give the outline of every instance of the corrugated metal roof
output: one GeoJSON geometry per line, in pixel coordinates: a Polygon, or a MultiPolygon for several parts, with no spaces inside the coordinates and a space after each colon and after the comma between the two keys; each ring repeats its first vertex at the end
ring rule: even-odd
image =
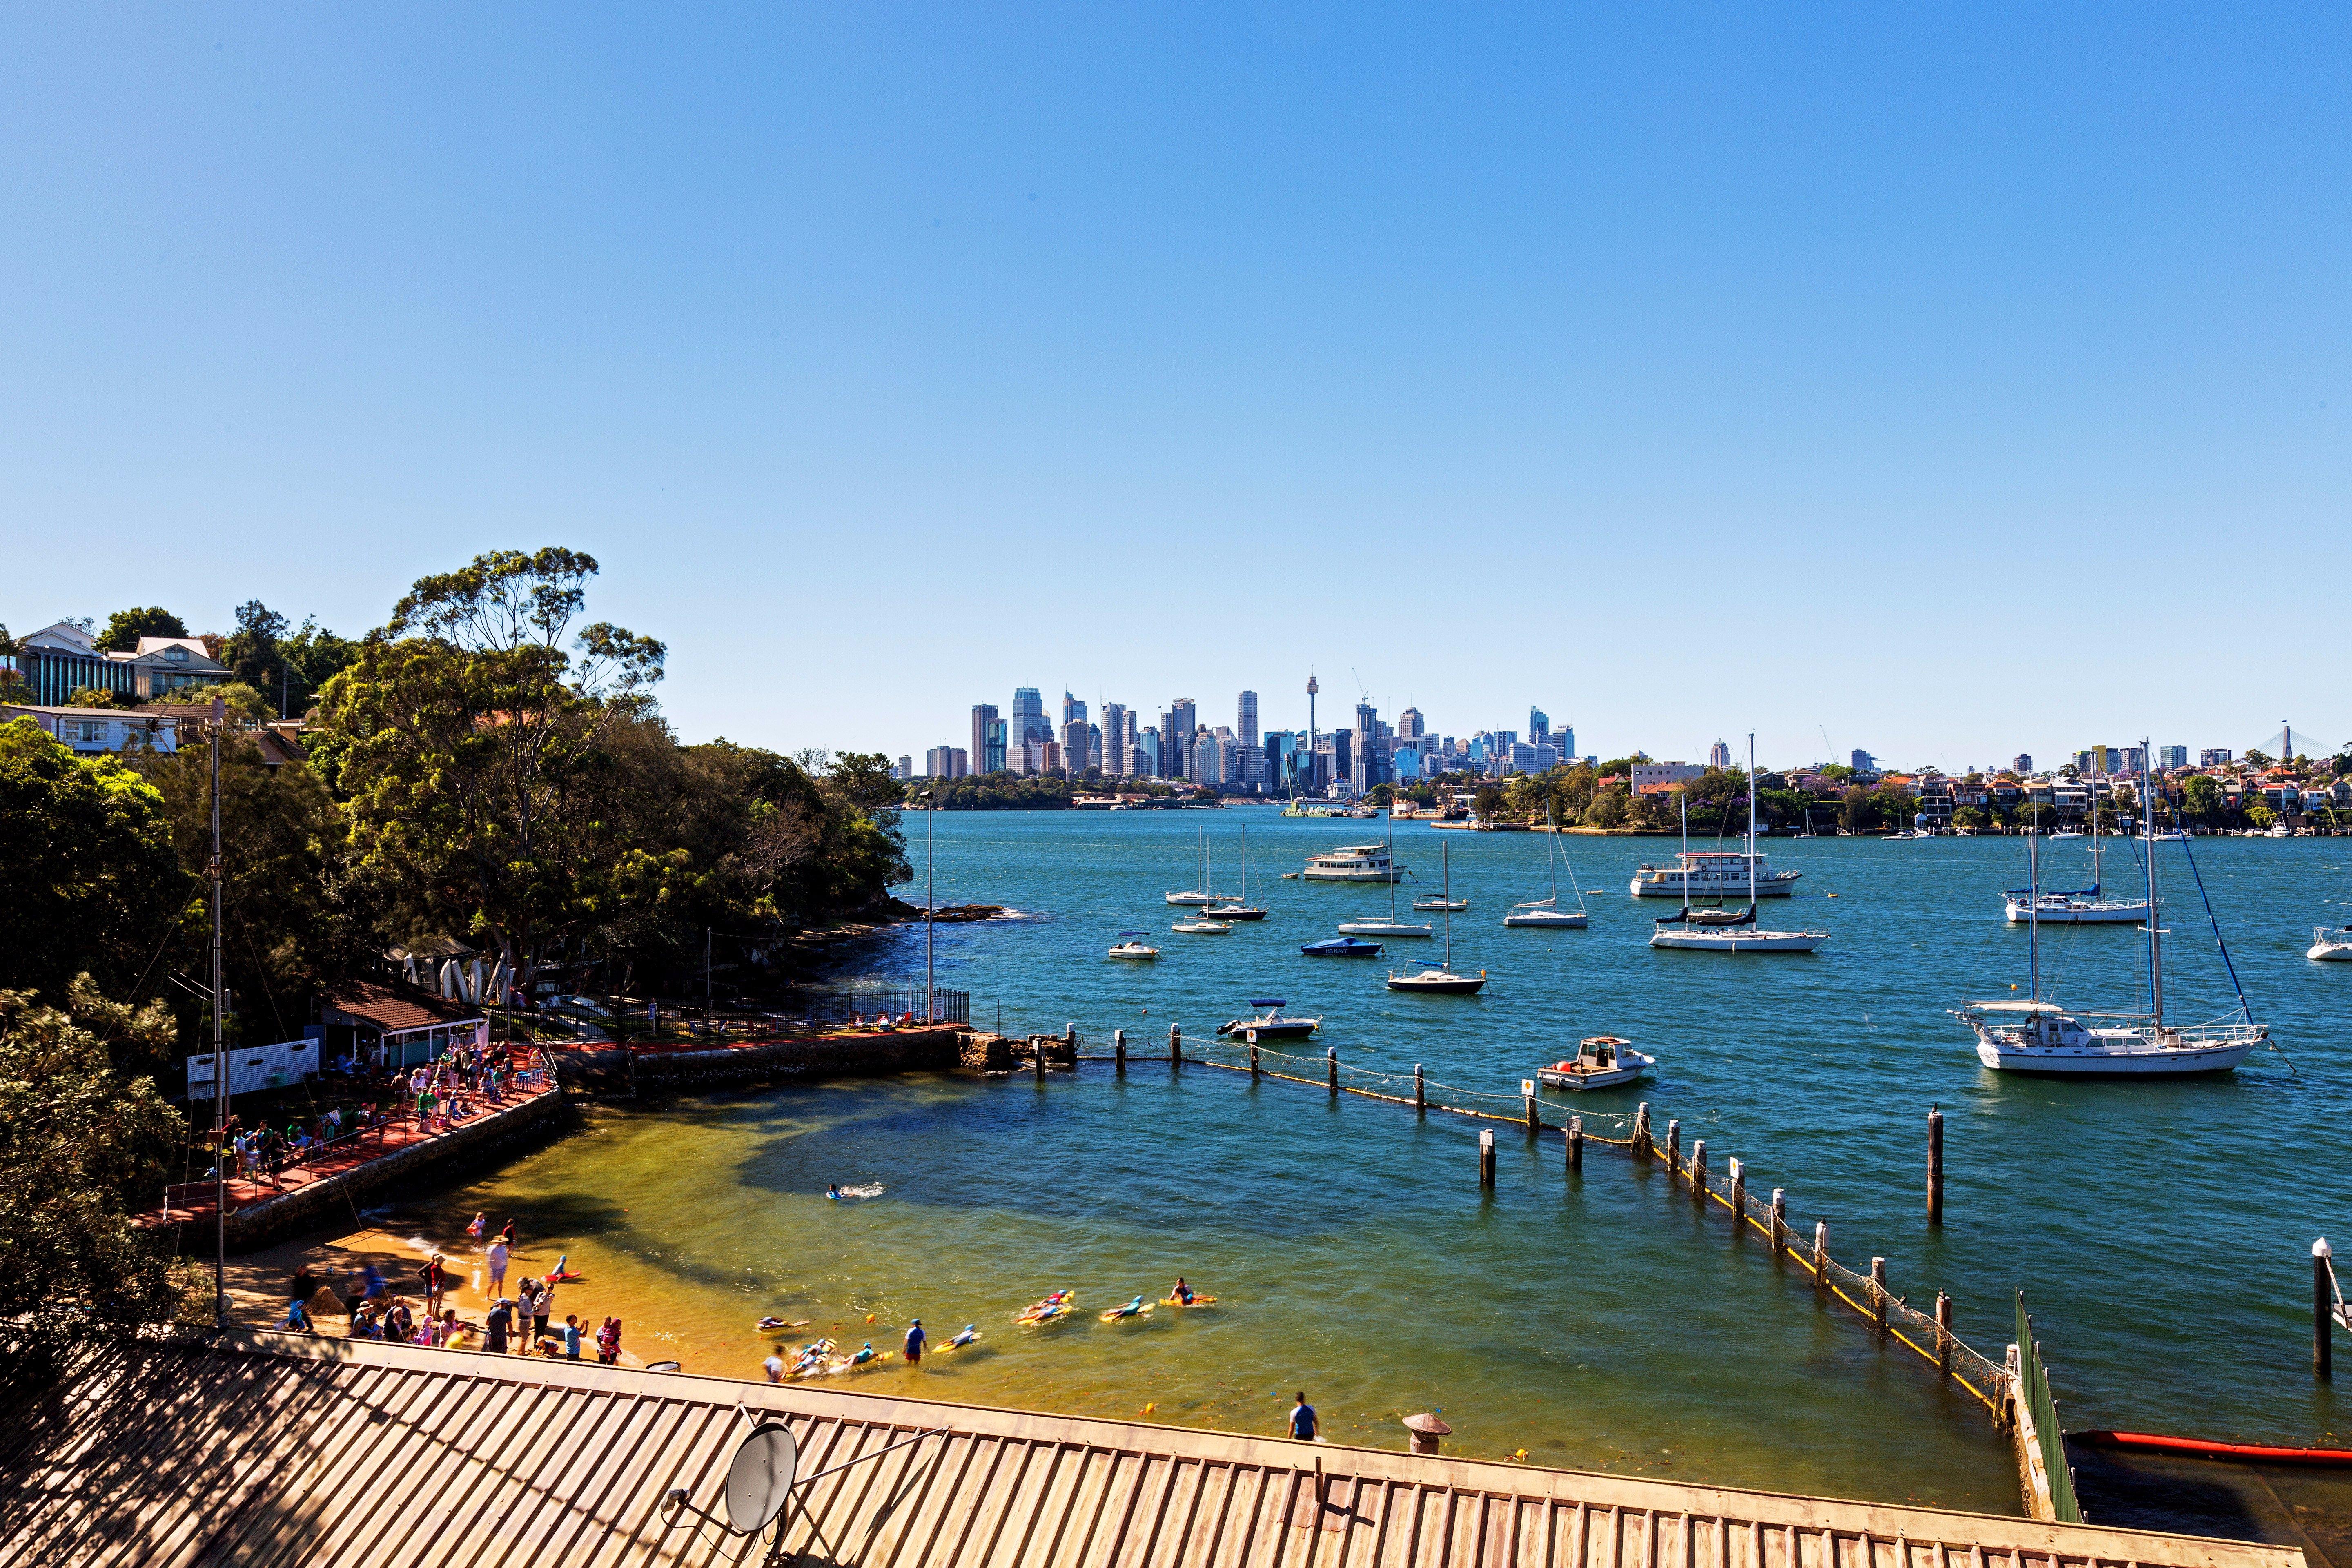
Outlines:
{"type": "Polygon", "coordinates": [[[797,1556],[869,1568],[2302,1568],[2303,1553],[2288,1549],[1779,1495],[729,1380],[333,1340],[238,1333],[216,1349],[148,1344],[102,1350],[0,1437],[0,1563],[58,1564],[367,1564],[367,1568],[782,1562],[797,1556]],[[867,1454],[882,1457],[818,1480],[786,1515],[781,1542],[756,1541],[664,1505],[672,1487],[716,1514],[729,1457],[755,1417],[785,1420],[800,1441],[803,1477],[867,1454]]]}

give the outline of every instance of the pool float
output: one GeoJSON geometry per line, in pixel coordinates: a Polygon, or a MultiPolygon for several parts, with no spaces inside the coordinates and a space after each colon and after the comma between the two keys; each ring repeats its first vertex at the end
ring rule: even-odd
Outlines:
{"type": "Polygon", "coordinates": [[[545,1278],[547,1281],[551,1283],[567,1282],[577,1282],[584,1279],[585,1276],[579,1271],[567,1269],[548,1274],[545,1278]]]}
{"type": "Polygon", "coordinates": [[[1146,1302],[1144,1298],[1139,1295],[1127,1303],[1103,1311],[1099,1316],[1101,1321],[1107,1322],[1127,1318],[1148,1315],[1152,1309],[1146,1302]]]}
{"type": "Polygon", "coordinates": [[[1211,1307],[1217,1304],[1218,1297],[1196,1291],[1190,1300],[1179,1300],[1172,1297],[1160,1299],[1159,1305],[1181,1309],[1211,1307]]]}

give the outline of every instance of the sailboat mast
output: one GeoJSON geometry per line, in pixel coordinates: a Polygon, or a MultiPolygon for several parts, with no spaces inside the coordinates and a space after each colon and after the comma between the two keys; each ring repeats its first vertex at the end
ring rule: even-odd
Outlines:
{"type": "Polygon", "coordinates": [[[1444,912],[1444,968],[1451,973],[1451,923],[1452,903],[1450,890],[1450,843],[1442,844],[1442,858],[1444,912]]]}
{"type": "Polygon", "coordinates": [[[1689,910],[1689,889],[1688,881],[1691,869],[1688,859],[1687,837],[1687,788],[1680,788],[1677,792],[1680,804],[1681,829],[1680,880],[1682,894],[1682,910],[1686,921],[1689,910]]]}
{"type": "Polygon", "coordinates": [[[2038,825],[2030,825],[2029,831],[2029,938],[2031,973],[2031,1000],[2039,1003],[2038,974],[2038,916],[2039,896],[2038,860],[2038,825]]]}
{"type": "Polygon", "coordinates": [[[2147,921],[2150,946],[2151,1008],[2156,1026],[2161,1029],[2163,1019],[2161,929],[2158,900],[2155,847],[2151,839],[2153,817],[2147,770],[2147,741],[2143,740],[2140,790],[2144,818],[2143,845],[2147,880],[2147,921]]]}
{"type": "Polygon", "coordinates": [[[1749,755],[1748,775],[1748,815],[1747,853],[1749,887],[1750,914],[1754,912],[1756,901],[1756,808],[1754,734],[1751,731],[1748,736],[1749,755]]]}

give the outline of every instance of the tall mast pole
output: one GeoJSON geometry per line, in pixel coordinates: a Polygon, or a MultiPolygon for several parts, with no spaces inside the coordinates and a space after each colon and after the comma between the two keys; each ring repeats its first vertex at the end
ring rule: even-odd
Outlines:
{"type": "Polygon", "coordinates": [[[1755,911],[1757,899],[1756,887],[1756,807],[1754,733],[1748,733],[1749,760],[1748,773],[1748,818],[1747,840],[1747,850],[1751,916],[1755,911]]]}
{"type": "Polygon", "coordinates": [[[2039,895],[2038,861],[2038,822],[2029,826],[2030,885],[2029,889],[2029,936],[2031,975],[2031,1000],[2039,1002],[2038,972],[2038,915],[2039,895]]]}
{"type": "Polygon", "coordinates": [[[226,1329],[227,1318],[225,1271],[226,1133],[229,1073],[224,1049],[223,897],[223,864],[220,788],[220,745],[225,707],[222,698],[212,700],[210,722],[211,852],[208,868],[211,925],[209,959],[212,991],[211,1038],[214,1070],[216,1273],[215,1277],[215,1328],[226,1329]]]}
{"type": "Polygon", "coordinates": [[[2147,920],[2150,945],[2150,972],[2152,1012],[2157,1028],[2161,1029],[2163,1016],[2161,936],[2154,845],[2149,837],[2152,833],[2153,816],[2148,795],[2147,767],[2148,742],[2144,739],[2142,750],[2142,775],[2140,790],[2144,816],[2143,845],[2147,876],[2147,920]]]}
{"type": "Polygon", "coordinates": [[[937,1022],[935,994],[935,911],[936,908],[935,852],[936,789],[925,791],[927,836],[926,939],[926,1025],[937,1022]]]}

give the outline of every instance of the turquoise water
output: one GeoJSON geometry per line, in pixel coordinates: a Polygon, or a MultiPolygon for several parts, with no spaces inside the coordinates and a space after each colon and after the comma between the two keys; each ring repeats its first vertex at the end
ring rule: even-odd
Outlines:
{"type": "MultiPolygon", "coordinates": [[[[1498,1191],[1475,1186],[1475,1123],[1194,1068],[1087,1066],[1075,1080],[924,1079],[782,1089],[598,1112],[589,1130],[435,1207],[436,1224],[476,1206],[511,1207],[590,1273],[573,1306],[625,1298],[693,1369],[749,1371],[760,1352],[748,1321],[770,1310],[875,1339],[917,1314],[937,1333],[980,1321],[980,1351],[864,1380],[947,1397],[1273,1431],[1294,1387],[1307,1387],[1335,1438],[1395,1443],[1399,1415],[1443,1407],[1464,1451],[1747,1485],[2012,1509],[2008,1450],[1976,1405],[1807,1289],[1803,1277],[1612,1153],[1593,1150],[1580,1179],[1561,1171],[1559,1144],[1501,1131],[1498,1191]],[[1102,1325],[1092,1310],[1164,1289],[1177,1271],[1223,1299],[1214,1310],[1102,1325]],[[1087,1313],[1066,1330],[1015,1330],[1009,1315],[1057,1285],[1076,1286],[1087,1313]],[[878,1200],[827,1204],[827,1181],[885,1183],[878,1200]]],[[[2284,1047],[2225,1079],[2163,1084],[2063,1083],[1986,1073],[1945,1007],[2025,979],[2026,933],[2000,921],[1998,889],[2021,880],[2022,845],[1993,840],[1780,842],[1772,858],[1806,872],[1799,898],[1768,905],[1768,921],[1830,931],[1822,954],[1768,958],[1654,952],[1642,944],[1663,902],[1625,897],[1633,867],[1672,841],[1570,837],[1594,921],[1583,933],[1503,931],[1507,904],[1543,891],[1546,839],[1399,826],[1398,855],[1433,888],[1441,840],[1453,849],[1456,966],[1489,971],[1480,997],[1404,997],[1381,986],[1385,963],[1306,960],[1297,945],[1385,902],[1384,891],[1277,880],[1308,853],[1364,837],[1363,827],[1236,810],[1214,814],[944,814],[937,824],[940,900],[1011,904],[1018,919],[938,929],[940,984],[973,993],[975,1021],[1162,1049],[1171,1021],[1198,1044],[1257,994],[1318,1013],[1344,1060],[1501,1093],[1587,1033],[1619,1032],[1662,1058],[1655,1081],[1575,1105],[1601,1118],[1643,1100],[1788,1196],[1797,1227],[1827,1218],[1834,1253],[1856,1268],[1884,1255],[1894,1289],[1922,1306],[1949,1289],[1962,1338],[1997,1358],[2010,1335],[2010,1289],[2026,1288],[2071,1428],[2110,1425],[2292,1443],[2337,1442],[2336,1405],[2308,1374],[2310,1239],[2341,1227],[2346,1069],[2336,1037],[2352,968],[2305,961],[2311,925],[2347,919],[2352,858],[2342,840],[2204,842],[2197,854],[2249,994],[2284,1047]],[[1161,890],[1191,885],[1195,828],[1208,826],[1226,866],[1248,826],[1254,896],[1274,917],[1223,938],[1172,935],[1161,890]],[[1922,1216],[1925,1115],[1947,1112],[1948,1223],[1931,1233],[1922,1216]],[[1150,967],[1105,961],[1118,931],[1144,928],[1167,953],[1150,967]]],[[[2146,941],[2132,930],[2043,931],[2043,983],[2074,1005],[2130,1006],[2145,989],[2146,941]]],[[[2177,846],[2166,848],[2168,1000],[2185,1016],[2234,1005],[2177,846]]],[[[877,946],[874,973],[920,976],[920,928],[877,946]]],[[[2137,878],[2128,845],[2109,856],[2111,884],[2137,878]]],[[[2058,881],[2082,853],[2056,846],[2058,881]]]]}

